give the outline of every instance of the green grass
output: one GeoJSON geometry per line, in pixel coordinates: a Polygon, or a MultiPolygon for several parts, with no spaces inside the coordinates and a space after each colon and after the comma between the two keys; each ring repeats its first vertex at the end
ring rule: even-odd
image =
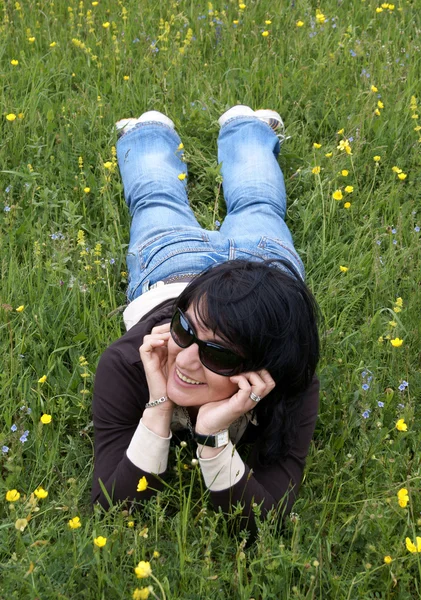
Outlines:
{"type": "Polygon", "coordinates": [[[416,1],[399,2],[377,14],[374,0],[339,2],[327,0],[319,7],[328,21],[316,24],[317,2],[246,1],[242,12],[232,0],[212,4],[191,2],[100,1],[96,7],[89,2],[3,2],[0,31],[1,73],[0,253],[1,257],[1,443],[10,449],[1,453],[0,554],[1,597],[22,599],[131,598],[134,588],[152,585],[158,599],[297,599],[418,598],[421,593],[421,553],[409,553],[404,541],[421,535],[420,409],[421,385],[419,350],[421,342],[420,299],[421,247],[421,131],[416,131],[420,88],[419,6],[416,1]],[[178,465],[170,488],[133,518],[116,507],[107,514],[89,508],[93,439],[90,407],[93,378],[100,353],[123,332],[120,314],[109,315],[125,302],[125,255],[130,227],[117,168],[104,168],[106,161],[113,163],[114,121],[154,108],[166,112],[175,122],[187,151],[190,200],[202,225],[212,229],[225,216],[216,155],[217,117],[235,102],[280,110],[290,137],[280,154],[289,196],[288,222],[307,269],[307,279],[322,309],[321,410],[300,496],[282,533],[274,520],[263,523],[255,545],[246,546],[233,517],[213,513],[189,448],[177,450],[171,463],[178,465]],[[150,561],[155,579],[137,580],[133,570],[140,560],[150,561]],[[399,507],[397,492],[404,487],[410,492],[407,508],[399,507]],[[16,503],[5,502],[6,491],[15,488],[22,494],[16,503]],[[351,139],[352,155],[338,149],[339,140],[351,139]],[[50,492],[44,500],[30,497],[39,485],[50,492]],[[83,526],[72,531],[66,523],[77,514],[83,526]],[[88,253],[81,257],[78,232],[83,231],[88,253]],[[94,548],[93,538],[107,536],[105,548],[94,548]],[[22,532],[14,527],[18,517],[30,520],[22,532]],[[408,431],[397,431],[395,424],[404,417],[408,431]],[[336,202],[331,194],[341,188],[345,199],[336,202]],[[393,312],[397,297],[404,299],[401,312],[393,312]],[[43,412],[53,416],[50,424],[39,423],[43,412]],[[408,176],[402,181],[392,169],[396,165],[408,176]],[[395,336],[404,340],[398,349],[389,343],[395,336]],[[403,392],[398,389],[404,379],[410,383],[403,392]],[[379,99],[385,106],[375,115],[379,99]],[[361,387],[372,376],[367,391],[361,387]],[[26,443],[19,439],[28,430],[26,443]]]}

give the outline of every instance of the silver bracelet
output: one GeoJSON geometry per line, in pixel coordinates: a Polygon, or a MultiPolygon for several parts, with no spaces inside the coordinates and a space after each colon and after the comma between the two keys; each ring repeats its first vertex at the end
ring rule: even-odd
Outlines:
{"type": "Polygon", "coordinates": [[[148,408],[154,407],[165,402],[168,398],[166,396],[162,396],[162,397],[156,400],[145,404],[145,409],[148,408]]]}

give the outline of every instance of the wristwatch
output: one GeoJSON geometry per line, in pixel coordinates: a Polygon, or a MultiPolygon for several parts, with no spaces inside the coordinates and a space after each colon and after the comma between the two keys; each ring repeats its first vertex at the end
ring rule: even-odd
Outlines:
{"type": "Polygon", "coordinates": [[[227,428],[215,434],[210,434],[206,435],[204,434],[200,434],[194,431],[194,440],[199,444],[215,448],[219,448],[228,444],[229,442],[229,433],[227,428]]]}

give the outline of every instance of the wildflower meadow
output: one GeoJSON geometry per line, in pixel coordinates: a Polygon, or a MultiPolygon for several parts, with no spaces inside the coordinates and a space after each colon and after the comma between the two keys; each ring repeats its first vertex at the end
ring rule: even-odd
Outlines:
{"type": "MultiPolygon", "coordinates": [[[[420,6],[418,0],[396,0],[395,5],[374,0],[310,1],[227,0],[210,2],[125,0],[12,0],[1,3],[0,228],[1,268],[0,597],[11,599],[242,599],[418,599],[421,595],[421,370],[421,169],[420,6]],[[125,261],[130,224],[116,161],[114,122],[155,108],[174,120],[184,144],[189,199],[202,226],[217,229],[225,213],[216,148],[219,115],[235,103],[278,110],[285,120],[287,138],[279,155],[289,198],[287,220],[321,311],[322,358],[318,371],[321,382],[320,413],[300,495],[282,528],[275,515],[261,523],[254,543],[237,526],[236,515],[212,511],[192,445],[172,447],[175,467],[165,490],[139,512],[130,513],[118,504],[108,511],[89,505],[93,460],[92,389],[98,357],[124,331],[121,312],[126,303],[127,272],[125,261]]],[[[149,482],[140,480],[138,490],[145,489],[149,482]]]]}

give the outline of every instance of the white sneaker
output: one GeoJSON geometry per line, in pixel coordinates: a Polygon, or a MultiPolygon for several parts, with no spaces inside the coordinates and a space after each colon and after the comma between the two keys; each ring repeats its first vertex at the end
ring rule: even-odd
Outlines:
{"type": "Polygon", "coordinates": [[[286,139],[284,132],[284,124],[280,115],[275,111],[268,109],[261,109],[254,111],[249,107],[245,105],[238,105],[231,108],[222,115],[218,120],[218,122],[221,127],[226,124],[226,122],[233,118],[253,116],[268,124],[275,132],[281,143],[286,139]]]}
{"type": "Polygon", "coordinates": [[[249,107],[245,105],[236,105],[231,108],[224,113],[222,115],[218,120],[220,127],[223,127],[225,123],[231,119],[246,116],[246,117],[251,116],[255,116],[255,112],[249,107]]]}
{"type": "Polygon", "coordinates": [[[138,118],[128,118],[119,120],[115,125],[117,133],[117,137],[119,138],[126,133],[135,127],[138,123],[143,122],[159,122],[165,124],[175,130],[175,126],[172,120],[164,114],[158,111],[147,111],[138,118]]]}

